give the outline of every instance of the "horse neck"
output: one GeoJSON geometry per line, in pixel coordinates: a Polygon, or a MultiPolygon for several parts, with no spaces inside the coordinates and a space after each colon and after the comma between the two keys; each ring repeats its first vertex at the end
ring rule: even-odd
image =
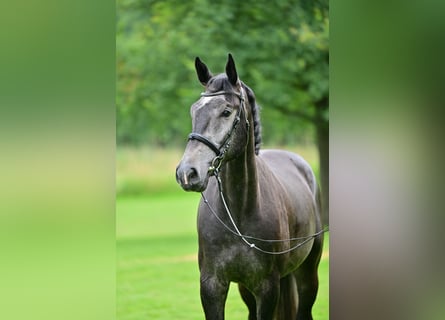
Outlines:
{"type": "Polygon", "coordinates": [[[255,213],[258,200],[258,180],[254,142],[253,131],[251,127],[249,134],[249,141],[244,153],[237,157],[226,163],[221,173],[221,178],[224,195],[228,204],[231,209],[234,216],[240,218],[240,214],[245,218],[247,215],[255,213]]]}

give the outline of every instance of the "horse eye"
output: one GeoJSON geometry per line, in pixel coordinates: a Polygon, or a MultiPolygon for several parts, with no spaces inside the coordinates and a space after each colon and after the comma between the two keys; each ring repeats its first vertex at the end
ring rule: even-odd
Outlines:
{"type": "Polygon", "coordinates": [[[222,113],[221,115],[224,117],[229,117],[231,115],[232,111],[228,109],[225,109],[222,113]]]}

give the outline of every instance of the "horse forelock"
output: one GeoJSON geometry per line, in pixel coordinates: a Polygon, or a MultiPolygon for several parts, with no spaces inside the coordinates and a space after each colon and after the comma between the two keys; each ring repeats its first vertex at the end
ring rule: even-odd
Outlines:
{"type": "Polygon", "coordinates": [[[230,83],[226,74],[218,74],[210,79],[207,84],[206,89],[211,92],[224,91],[228,91],[233,90],[231,83],[230,83]]]}

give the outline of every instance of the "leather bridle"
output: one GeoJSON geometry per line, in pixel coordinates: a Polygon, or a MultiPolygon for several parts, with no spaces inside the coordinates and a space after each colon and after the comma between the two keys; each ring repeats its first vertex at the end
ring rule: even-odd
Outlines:
{"type": "Polygon", "coordinates": [[[237,126],[240,121],[241,117],[241,113],[243,112],[245,118],[247,130],[247,137],[249,137],[249,127],[250,127],[245,108],[245,100],[242,89],[241,87],[240,93],[228,91],[220,91],[212,93],[202,93],[200,97],[210,97],[229,94],[237,96],[241,102],[236,116],[233,122],[230,130],[222,142],[219,147],[207,137],[206,137],[201,134],[192,132],[188,135],[188,140],[196,140],[204,144],[212,150],[216,155],[212,161],[208,171],[210,175],[214,175],[220,169],[221,165],[226,153],[230,146],[230,139],[237,126]]]}

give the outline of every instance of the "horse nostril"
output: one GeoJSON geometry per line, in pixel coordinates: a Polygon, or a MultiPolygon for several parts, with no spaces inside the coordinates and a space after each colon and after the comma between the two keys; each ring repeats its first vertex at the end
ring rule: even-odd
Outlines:
{"type": "Polygon", "coordinates": [[[198,174],[196,169],[192,167],[191,169],[190,167],[190,170],[188,174],[189,178],[189,180],[192,180],[198,177],[198,174]]]}
{"type": "Polygon", "coordinates": [[[177,170],[176,171],[176,178],[177,182],[184,186],[189,186],[193,185],[199,181],[199,176],[198,172],[196,168],[188,165],[184,165],[182,166],[178,166],[177,170]]]}
{"type": "Polygon", "coordinates": [[[176,179],[179,185],[186,191],[191,191],[202,192],[207,185],[207,177],[199,172],[199,167],[195,167],[190,164],[186,163],[181,163],[178,167],[176,171],[176,179]]]}
{"type": "Polygon", "coordinates": [[[194,167],[191,167],[187,169],[184,175],[184,181],[185,185],[192,185],[197,182],[195,181],[200,179],[197,171],[194,167]]]}

